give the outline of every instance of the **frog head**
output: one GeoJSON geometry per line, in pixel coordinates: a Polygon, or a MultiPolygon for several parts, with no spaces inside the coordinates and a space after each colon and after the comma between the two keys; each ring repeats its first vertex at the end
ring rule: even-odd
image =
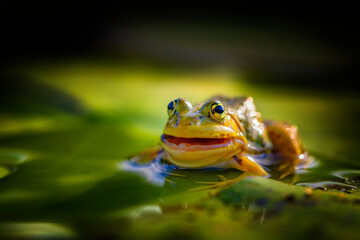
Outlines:
{"type": "Polygon", "coordinates": [[[167,110],[168,114],[168,120],[163,131],[161,142],[168,160],[179,166],[188,167],[202,167],[214,165],[225,161],[239,152],[243,151],[247,143],[246,139],[236,119],[228,112],[220,101],[210,101],[203,104],[193,105],[187,100],[183,98],[178,98],[168,104],[167,110]]]}

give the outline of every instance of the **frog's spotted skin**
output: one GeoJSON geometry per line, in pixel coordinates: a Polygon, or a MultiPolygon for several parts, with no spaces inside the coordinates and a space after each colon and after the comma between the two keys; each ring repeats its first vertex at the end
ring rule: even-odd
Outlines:
{"type": "Polygon", "coordinates": [[[261,114],[257,111],[252,97],[240,97],[230,98],[222,96],[216,96],[208,100],[211,101],[216,99],[224,105],[227,112],[232,114],[238,119],[245,131],[245,135],[248,141],[254,144],[256,144],[262,147],[267,147],[267,148],[271,146],[271,144],[266,133],[265,125],[261,121],[261,114]]]}
{"type": "Polygon", "coordinates": [[[216,96],[203,103],[193,105],[187,100],[183,98],[179,98],[169,103],[168,108],[168,113],[169,117],[161,137],[161,142],[162,150],[158,153],[167,161],[178,166],[188,168],[201,168],[220,165],[238,169],[242,171],[264,176],[268,174],[259,163],[254,160],[251,154],[267,153],[271,152],[278,153],[281,163],[279,169],[285,171],[285,176],[293,171],[294,167],[299,161],[299,157],[303,152],[302,146],[295,126],[285,123],[273,122],[263,123],[261,119],[261,115],[256,109],[253,98],[249,97],[238,97],[232,98],[221,96],[216,96]]]}

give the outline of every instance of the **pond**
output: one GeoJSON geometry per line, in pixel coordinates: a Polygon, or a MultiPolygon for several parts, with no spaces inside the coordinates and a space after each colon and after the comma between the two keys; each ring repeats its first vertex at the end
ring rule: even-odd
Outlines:
{"type": "Polygon", "coordinates": [[[247,238],[302,239],[306,237],[337,238],[354,238],[359,235],[360,213],[360,162],[358,158],[359,136],[359,110],[360,98],[354,93],[318,89],[314,90],[299,87],[284,87],[254,84],[239,72],[221,69],[204,70],[174,69],[119,62],[93,62],[86,60],[23,65],[14,68],[14,74],[8,75],[0,99],[3,103],[0,110],[0,238],[118,238],[151,239],[181,237],[195,239],[232,239],[236,236],[247,238]],[[210,190],[188,191],[201,185],[196,182],[219,181],[218,174],[232,179],[240,175],[239,171],[199,170],[174,170],[182,176],[168,176],[157,172],[153,165],[134,166],[128,163],[129,158],[144,149],[158,144],[163,127],[167,119],[166,107],[169,101],[179,97],[185,97],[194,103],[203,101],[215,94],[231,96],[252,95],[263,119],[285,120],[297,125],[305,146],[313,160],[312,166],[292,176],[279,180],[274,176],[270,178],[249,178],[215,194],[210,190]]]}

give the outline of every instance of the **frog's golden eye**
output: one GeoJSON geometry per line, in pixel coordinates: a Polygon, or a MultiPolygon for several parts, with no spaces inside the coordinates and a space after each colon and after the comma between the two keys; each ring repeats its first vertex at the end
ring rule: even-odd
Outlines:
{"type": "Polygon", "coordinates": [[[224,120],[226,115],[224,107],[220,102],[216,102],[211,105],[211,115],[215,120],[220,121],[224,120]]]}
{"type": "Polygon", "coordinates": [[[173,100],[175,101],[171,101],[168,105],[167,109],[168,115],[170,118],[175,112],[175,111],[177,104],[178,100],[173,100]]]}

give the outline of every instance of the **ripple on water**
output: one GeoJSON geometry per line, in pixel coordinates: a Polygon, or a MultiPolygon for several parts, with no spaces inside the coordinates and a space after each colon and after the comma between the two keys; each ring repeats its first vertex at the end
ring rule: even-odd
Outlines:
{"type": "Polygon", "coordinates": [[[345,183],[360,187],[360,170],[339,170],[341,171],[336,171],[332,172],[332,176],[333,175],[342,179],[346,182],[345,183]]]}
{"type": "Polygon", "coordinates": [[[132,172],[141,176],[145,178],[147,182],[158,186],[163,186],[167,178],[167,176],[171,175],[174,170],[179,169],[179,168],[173,165],[162,163],[161,158],[157,158],[152,161],[148,163],[138,163],[134,161],[128,160],[123,161],[118,164],[118,166],[119,170],[132,172]]]}
{"type": "MultiPolygon", "coordinates": [[[[302,176],[306,176],[304,180],[297,183],[295,185],[309,187],[313,189],[320,189],[325,191],[330,190],[337,190],[349,193],[349,192],[357,190],[360,186],[360,170],[349,170],[339,171],[319,169],[324,163],[314,157],[307,154],[302,154],[301,158],[302,162],[296,166],[294,179],[302,176]],[[338,179],[334,180],[334,175],[338,179]]],[[[162,162],[160,158],[157,158],[152,161],[145,163],[137,163],[136,161],[126,160],[119,163],[118,166],[119,170],[133,172],[145,178],[147,182],[159,186],[163,186],[166,181],[170,180],[166,178],[171,175],[178,176],[183,176],[177,173],[177,170],[182,170],[183,168],[162,162]]],[[[254,156],[257,162],[269,167],[268,171],[272,174],[270,178],[278,179],[276,164],[279,164],[279,157],[275,154],[260,154],[254,156]]],[[[209,175],[209,180],[213,175],[213,171],[209,175]]],[[[206,171],[210,169],[202,169],[206,171]]]]}
{"type": "Polygon", "coordinates": [[[314,189],[320,189],[326,191],[332,189],[338,190],[346,192],[352,191],[357,189],[357,187],[347,184],[338,182],[330,181],[321,181],[319,182],[310,182],[298,183],[295,185],[310,187],[314,189]]]}

